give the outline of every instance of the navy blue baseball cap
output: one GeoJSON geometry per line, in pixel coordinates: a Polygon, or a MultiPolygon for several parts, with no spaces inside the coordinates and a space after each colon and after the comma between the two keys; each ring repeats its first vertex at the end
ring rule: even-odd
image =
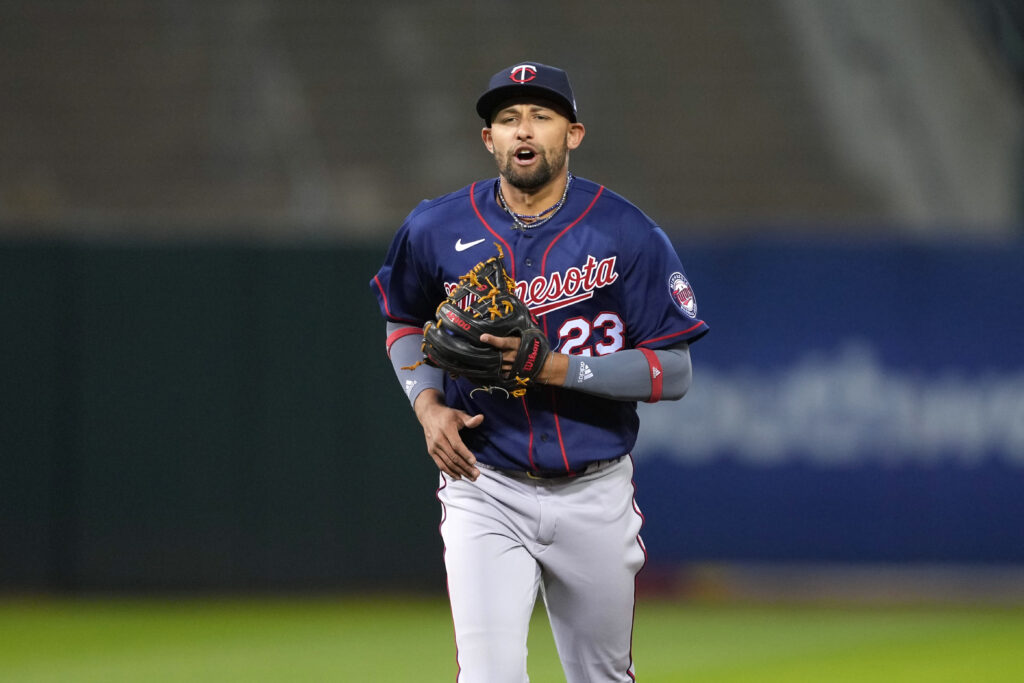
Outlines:
{"type": "Polygon", "coordinates": [[[488,88],[479,98],[476,105],[476,111],[488,124],[496,108],[505,100],[526,96],[538,96],[561,105],[572,122],[577,122],[577,110],[574,95],[567,73],[558,68],[534,62],[523,62],[498,72],[490,78],[488,88]]]}

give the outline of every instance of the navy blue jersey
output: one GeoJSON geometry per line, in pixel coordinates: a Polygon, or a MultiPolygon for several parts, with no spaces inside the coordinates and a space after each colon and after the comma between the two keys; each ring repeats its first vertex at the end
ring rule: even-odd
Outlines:
{"type": "MultiPolygon", "coordinates": [[[[416,207],[397,232],[382,267],[370,283],[386,319],[419,327],[433,318],[438,305],[471,267],[497,253],[496,243],[504,250],[506,267],[517,283],[517,294],[528,305],[551,342],[553,350],[568,354],[602,355],[633,348],[655,349],[701,338],[709,329],[697,316],[696,300],[678,257],[665,233],[634,205],[604,187],[575,177],[563,208],[547,223],[527,230],[511,230],[512,220],[495,201],[496,179],[484,180],[416,207]]],[[[635,404],[550,386],[533,386],[521,400],[478,391],[471,398],[472,382],[446,379],[446,403],[471,415],[485,414],[482,425],[460,432],[465,443],[481,462],[497,467],[524,470],[576,471],[592,461],[618,457],[631,452],[639,429],[635,404]]]]}

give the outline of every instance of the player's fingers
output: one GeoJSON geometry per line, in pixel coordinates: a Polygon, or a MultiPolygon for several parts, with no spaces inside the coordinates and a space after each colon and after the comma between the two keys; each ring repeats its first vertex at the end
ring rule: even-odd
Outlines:
{"type": "Polygon", "coordinates": [[[429,455],[440,470],[456,479],[466,476],[475,479],[479,472],[473,467],[475,459],[463,444],[458,432],[467,423],[474,426],[482,421],[483,415],[471,417],[462,411],[445,408],[443,410],[431,412],[423,421],[426,449],[429,455]],[[467,462],[466,453],[470,458],[467,462]]]}
{"type": "Polygon", "coordinates": [[[513,351],[517,350],[520,342],[520,338],[515,336],[505,337],[499,337],[489,334],[481,334],[480,341],[506,351],[513,351]]]}
{"type": "Polygon", "coordinates": [[[438,469],[456,479],[460,479],[463,474],[460,470],[457,460],[453,458],[448,438],[443,429],[427,431],[426,438],[426,449],[428,454],[434,462],[438,469]]]}
{"type": "Polygon", "coordinates": [[[476,459],[472,452],[461,442],[452,444],[452,450],[446,454],[453,469],[474,482],[479,475],[479,470],[475,467],[476,459]]]}
{"type": "Polygon", "coordinates": [[[428,453],[442,471],[456,478],[469,474],[468,467],[457,454],[451,443],[451,439],[444,429],[428,441],[428,453]]]}
{"type": "MultiPolygon", "coordinates": [[[[445,454],[452,466],[469,479],[474,480],[479,476],[479,472],[475,466],[476,462],[475,456],[463,442],[457,430],[446,433],[448,440],[448,448],[444,448],[445,454]]],[[[470,421],[476,421],[477,425],[482,420],[482,416],[474,416],[470,421]]]]}
{"type": "Polygon", "coordinates": [[[434,461],[438,468],[456,479],[470,475],[470,469],[455,452],[446,438],[443,437],[439,439],[429,448],[428,453],[434,461]]]}
{"type": "Polygon", "coordinates": [[[430,456],[439,470],[456,480],[462,479],[458,473],[453,471],[443,459],[433,453],[429,453],[430,456]]]}
{"type": "Polygon", "coordinates": [[[519,337],[499,337],[488,334],[481,334],[480,340],[497,348],[502,351],[502,371],[506,372],[510,370],[514,363],[516,358],[521,340],[519,337]]]}
{"type": "Polygon", "coordinates": [[[454,451],[446,451],[436,459],[440,461],[442,469],[456,479],[465,477],[471,480],[475,480],[479,473],[476,468],[467,463],[463,457],[454,451]]]}
{"type": "Polygon", "coordinates": [[[449,453],[442,454],[444,455],[434,457],[435,462],[440,470],[444,472],[456,480],[460,480],[465,477],[473,480],[472,470],[458,459],[449,453]]]}
{"type": "Polygon", "coordinates": [[[458,419],[444,428],[435,442],[431,455],[443,470],[455,477],[464,476],[475,481],[479,475],[479,470],[475,467],[476,461],[475,456],[463,442],[459,433],[462,428],[473,428],[481,424],[484,418],[483,414],[471,416],[461,411],[454,411],[458,419]]]}

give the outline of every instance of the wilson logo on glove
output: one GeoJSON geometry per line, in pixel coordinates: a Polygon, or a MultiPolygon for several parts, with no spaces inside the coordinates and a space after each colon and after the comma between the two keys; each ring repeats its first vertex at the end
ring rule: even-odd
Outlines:
{"type": "Polygon", "coordinates": [[[540,341],[536,339],[531,343],[532,350],[528,355],[523,365],[523,369],[526,373],[532,370],[540,350],[540,341]]]}

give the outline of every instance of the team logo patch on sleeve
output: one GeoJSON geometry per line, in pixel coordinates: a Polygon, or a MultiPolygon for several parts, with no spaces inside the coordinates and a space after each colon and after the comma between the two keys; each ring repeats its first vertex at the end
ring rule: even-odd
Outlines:
{"type": "Polygon", "coordinates": [[[694,293],[689,283],[685,277],[681,272],[675,272],[670,277],[668,282],[671,296],[685,313],[691,317],[696,317],[697,306],[694,293]]]}

